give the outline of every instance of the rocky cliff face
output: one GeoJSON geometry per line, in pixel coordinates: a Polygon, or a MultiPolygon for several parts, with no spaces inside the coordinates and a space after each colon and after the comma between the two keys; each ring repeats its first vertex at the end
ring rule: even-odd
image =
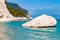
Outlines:
{"type": "Polygon", "coordinates": [[[17,19],[11,14],[10,13],[7,8],[5,2],[5,0],[0,0],[0,22],[3,21],[9,21],[17,19]]]}
{"type": "Polygon", "coordinates": [[[7,9],[6,7],[5,0],[0,0],[0,18],[13,18],[13,17],[7,9]]]}
{"type": "Polygon", "coordinates": [[[0,0],[0,22],[6,21],[10,21],[17,20],[17,17],[25,17],[29,18],[30,16],[31,15],[27,16],[28,15],[28,11],[18,6],[17,4],[5,2],[5,0],[0,0]]]}

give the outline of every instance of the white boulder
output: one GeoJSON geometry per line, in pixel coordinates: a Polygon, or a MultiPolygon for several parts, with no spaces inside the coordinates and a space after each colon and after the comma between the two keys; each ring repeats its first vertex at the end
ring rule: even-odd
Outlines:
{"type": "Polygon", "coordinates": [[[39,16],[32,20],[24,24],[22,24],[22,26],[27,27],[31,27],[35,28],[40,27],[50,27],[55,26],[57,22],[56,19],[51,16],[44,14],[40,16],[39,16]]]}

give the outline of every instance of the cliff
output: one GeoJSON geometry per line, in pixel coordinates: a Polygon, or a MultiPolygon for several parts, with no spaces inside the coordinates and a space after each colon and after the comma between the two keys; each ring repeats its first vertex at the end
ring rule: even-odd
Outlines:
{"type": "Polygon", "coordinates": [[[0,0],[0,22],[7,21],[17,20],[17,18],[12,15],[8,10],[5,3],[5,0],[0,0]]]}

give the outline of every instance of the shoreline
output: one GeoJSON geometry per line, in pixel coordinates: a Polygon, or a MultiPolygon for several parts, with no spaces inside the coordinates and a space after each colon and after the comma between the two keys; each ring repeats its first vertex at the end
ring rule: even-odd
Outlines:
{"type": "Polygon", "coordinates": [[[17,21],[27,21],[32,20],[27,18],[26,19],[24,18],[20,19],[16,18],[12,19],[6,18],[0,18],[0,22],[6,22],[17,21]]]}

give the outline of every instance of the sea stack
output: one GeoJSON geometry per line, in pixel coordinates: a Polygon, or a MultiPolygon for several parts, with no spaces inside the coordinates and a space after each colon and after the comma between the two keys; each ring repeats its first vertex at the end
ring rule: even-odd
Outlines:
{"type": "Polygon", "coordinates": [[[56,19],[51,16],[45,14],[41,14],[43,15],[37,17],[30,21],[24,24],[21,25],[25,27],[38,28],[43,28],[50,27],[54,27],[57,23],[56,19]]]}
{"type": "Polygon", "coordinates": [[[12,16],[8,10],[5,3],[5,0],[0,0],[0,22],[6,21],[10,21],[18,19],[17,18],[12,16]]]}

